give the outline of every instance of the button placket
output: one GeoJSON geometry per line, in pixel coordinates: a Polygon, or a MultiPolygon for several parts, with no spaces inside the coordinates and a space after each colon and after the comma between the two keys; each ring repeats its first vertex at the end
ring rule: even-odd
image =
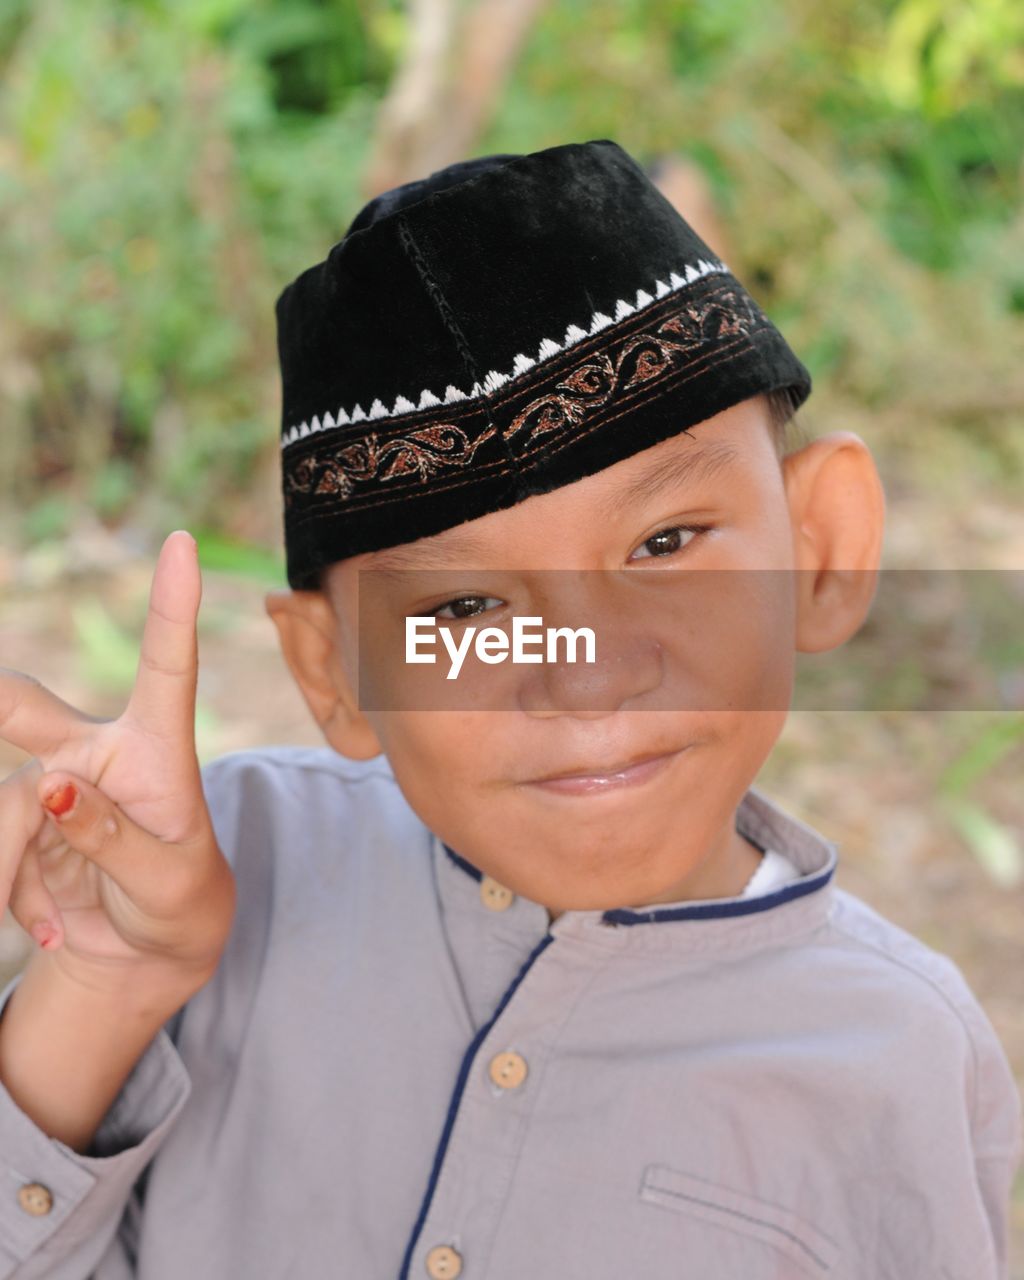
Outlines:
{"type": "Polygon", "coordinates": [[[455,1110],[420,1230],[409,1279],[423,1268],[430,1249],[456,1240],[462,1255],[463,1280],[485,1274],[504,1207],[519,1166],[520,1152],[538,1100],[536,1086],[542,1077],[544,1064],[583,991],[602,969],[612,952],[603,947],[555,945],[556,937],[550,930],[495,1008],[491,1019],[481,1030],[463,1067],[465,1081],[451,1101],[455,1110]]]}

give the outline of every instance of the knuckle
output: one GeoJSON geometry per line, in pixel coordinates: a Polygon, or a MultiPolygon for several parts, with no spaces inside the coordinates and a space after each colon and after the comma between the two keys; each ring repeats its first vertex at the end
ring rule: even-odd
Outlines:
{"type": "Polygon", "coordinates": [[[84,844],[90,853],[101,855],[117,843],[121,834],[121,825],[114,811],[105,809],[90,815],[81,828],[81,836],[78,842],[84,844]]]}
{"type": "Polygon", "coordinates": [[[158,604],[150,602],[148,611],[150,615],[170,627],[183,630],[190,627],[190,624],[186,622],[183,618],[174,616],[158,604]]]}
{"type": "MultiPolygon", "coordinates": [[[[22,893],[16,898],[12,896],[9,906],[10,914],[12,918],[26,934],[30,933],[33,924],[45,915],[45,911],[34,905],[30,895],[22,893]]],[[[27,945],[27,939],[22,945],[27,945]]]]}
{"type": "Polygon", "coordinates": [[[201,813],[193,812],[186,827],[177,843],[195,859],[204,859],[211,857],[217,848],[214,831],[205,811],[201,813]]]}
{"type": "Polygon", "coordinates": [[[7,904],[11,914],[18,924],[27,930],[32,922],[47,911],[48,895],[42,888],[40,880],[30,872],[27,860],[23,860],[14,876],[10,889],[7,904]]]}
{"type": "Polygon", "coordinates": [[[183,664],[174,662],[167,659],[157,657],[150,652],[142,651],[140,655],[140,666],[149,673],[178,678],[185,674],[187,669],[183,664]]]}
{"type": "Polygon", "coordinates": [[[20,926],[27,931],[35,920],[45,913],[45,900],[41,900],[41,896],[26,886],[15,884],[10,895],[8,906],[11,915],[20,926]]]}
{"type": "Polygon", "coordinates": [[[0,667],[0,674],[3,678],[3,695],[0,701],[0,725],[10,720],[24,702],[32,693],[43,689],[42,682],[30,674],[0,667]]]}
{"type": "MultiPolygon", "coordinates": [[[[19,924],[23,923],[22,916],[27,895],[26,888],[21,877],[16,874],[12,882],[7,889],[6,904],[11,914],[19,924]]],[[[0,882],[0,894],[5,886],[0,882]]],[[[0,905],[5,899],[0,896],[0,905]]]]}

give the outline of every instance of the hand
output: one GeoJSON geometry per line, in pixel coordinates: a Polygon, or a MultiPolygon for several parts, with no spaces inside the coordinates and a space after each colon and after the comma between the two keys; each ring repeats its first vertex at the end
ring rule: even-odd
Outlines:
{"type": "Polygon", "coordinates": [[[178,530],[165,540],[155,568],[135,684],[125,711],[116,720],[102,720],[78,711],[28,676],[0,668],[0,737],[31,754],[34,758],[0,784],[0,914],[8,903],[15,919],[74,977],[91,985],[130,982],[170,990],[202,983],[215,969],[229,932],[235,908],[234,876],[216,841],[204,796],[194,740],[195,697],[198,666],[196,623],[202,587],[195,541],[188,533],[178,530]]]}

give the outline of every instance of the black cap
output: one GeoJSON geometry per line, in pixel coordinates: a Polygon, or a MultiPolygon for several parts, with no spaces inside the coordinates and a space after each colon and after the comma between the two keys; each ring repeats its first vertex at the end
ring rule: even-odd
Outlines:
{"type": "Polygon", "coordinates": [[[276,305],[283,396],[282,471],[288,582],[295,589],[316,588],[322,568],[348,556],[415,540],[590,475],[759,393],[790,387],[798,405],[810,394],[811,376],[752,298],[619,144],[603,139],[554,147],[526,155],[495,155],[464,161],[384,193],[365,205],[324,261],[306,270],[279,295],[276,305]]]}

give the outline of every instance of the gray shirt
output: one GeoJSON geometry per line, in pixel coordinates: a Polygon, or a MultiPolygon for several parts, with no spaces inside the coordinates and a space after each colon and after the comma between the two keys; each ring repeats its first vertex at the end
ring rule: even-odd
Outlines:
{"type": "Polygon", "coordinates": [[[430,832],[406,803],[384,758],[353,763],[326,749],[272,748],[224,756],[203,770],[215,830],[238,878],[238,914],[217,974],[153,1040],[106,1117],[88,1156],[45,1136],[0,1089],[0,1280],[297,1280],[306,1276],[513,1280],[836,1280],[1005,1280],[1009,1189],[1021,1155],[1021,1102],[995,1032],[955,965],[833,884],[838,847],[751,787],[736,813],[739,831],[792,861],[799,877],[764,894],[634,909],[567,911],[550,924],[546,909],[488,878],[430,832]],[[50,1194],[49,1212],[30,1212],[40,1201],[21,1190],[36,1183],[50,1194]]]}

